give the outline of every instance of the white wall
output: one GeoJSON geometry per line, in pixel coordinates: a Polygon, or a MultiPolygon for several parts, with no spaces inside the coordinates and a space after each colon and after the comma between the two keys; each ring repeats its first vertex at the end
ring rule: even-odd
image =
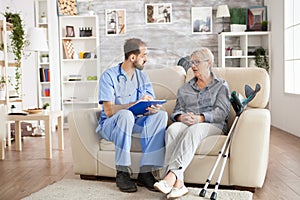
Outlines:
{"type": "Polygon", "coordinates": [[[300,95],[293,95],[284,93],[284,28],[284,0],[279,0],[273,1],[269,0],[269,15],[271,20],[272,44],[271,82],[271,121],[272,125],[300,137],[300,123],[299,119],[300,107],[300,95]]]}
{"type": "MultiPolygon", "coordinates": [[[[299,121],[300,101],[300,96],[287,94],[284,93],[284,63],[283,61],[284,51],[283,38],[284,40],[283,23],[283,0],[271,1],[273,0],[265,0],[265,2],[268,6],[268,13],[270,21],[270,25],[272,34],[272,51],[271,74],[271,100],[270,104],[272,125],[291,133],[300,137],[300,125],[299,121]]],[[[32,55],[24,61],[23,66],[24,84],[23,91],[25,95],[24,98],[24,108],[33,107],[37,106],[37,94],[36,87],[37,83],[36,72],[36,66],[34,56],[32,55]]],[[[14,0],[0,0],[0,11],[4,12],[6,5],[10,6],[14,11],[20,11],[24,21],[26,31],[30,26],[34,26],[34,0],[26,0],[26,2],[14,0]]]]}
{"type": "MultiPolygon", "coordinates": [[[[29,57],[25,59],[24,60],[22,64],[23,72],[23,92],[24,96],[23,107],[24,109],[29,108],[33,108],[37,106],[37,65],[35,61],[35,54],[31,53],[29,57]]],[[[34,26],[34,0],[28,0],[24,1],[14,0],[1,0],[0,3],[0,12],[3,13],[5,12],[7,6],[9,6],[11,11],[20,13],[25,25],[25,31],[27,32],[28,28],[34,26]]]]}

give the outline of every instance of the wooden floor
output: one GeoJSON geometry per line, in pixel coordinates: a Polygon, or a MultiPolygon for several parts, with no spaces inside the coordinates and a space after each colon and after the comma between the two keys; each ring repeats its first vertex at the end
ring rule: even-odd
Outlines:
{"type": "MultiPolygon", "coordinates": [[[[32,193],[37,191],[46,186],[64,178],[79,178],[79,176],[73,174],[72,163],[72,157],[70,145],[70,136],[67,130],[65,130],[65,151],[59,151],[57,145],[57,138],[55,132],[53,135],[53,160],[45,160],[44,137],[27,137],[23,139],[23,152],[15,152],[14,142],[11,147],[7,147],[5,151],[6,155],[6,159],[0,162],[0,199],[7,200],[20,199],[32,193]]],[[[294,136],[272,127],[271,130],[271,138],[269,164],[265,183],[262,189],[257,189],[254,195],[254,199],[269,200],[283,199],[292,200],[300,200],[300,138],[294,136]]]]}

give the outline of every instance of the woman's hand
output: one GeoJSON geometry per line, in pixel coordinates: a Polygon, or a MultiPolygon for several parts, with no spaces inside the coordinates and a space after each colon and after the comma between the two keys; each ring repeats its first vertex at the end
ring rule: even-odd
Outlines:
{"type": "Polygon", "coordinates": [[[190,126],[194,124],[202,122],[201,121],[201,117],[200,115],[196,115],[190,112],[182,114],[181,113],[180,120],[180,121],[187,125],[188,126],[190,126]]]}

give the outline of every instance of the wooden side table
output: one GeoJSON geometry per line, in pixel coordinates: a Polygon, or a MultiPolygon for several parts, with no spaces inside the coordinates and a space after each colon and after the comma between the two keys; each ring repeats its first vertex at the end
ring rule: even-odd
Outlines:
{"type": "Polygon", "coordinates": [[[57,119],[58,123],[58,149],[60,150],[64,150],[64,145],[63,124],[63,112],[61,111],[50,111],[47,113],[30,114],[26,115],[8,115],[7,118],[8,121],[15,121],[15,135],[16,147],[16,151],[22,151],[21,136],[21,121],[42,120],[45,122],[45,146],[46,156],[47,160],[52,158],[52,146],[51,123],[53,119],[57,119]]]}

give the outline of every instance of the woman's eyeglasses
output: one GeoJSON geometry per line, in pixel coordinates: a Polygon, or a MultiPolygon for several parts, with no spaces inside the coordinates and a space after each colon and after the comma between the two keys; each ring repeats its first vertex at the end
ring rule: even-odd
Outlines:
{"type": "Polygon", "coordinates": [[[192,67],[190,66],[195,65],[197,67],[203,62],[207,62],[208,60],[199,61],[201,60],[195,60],[193,61],[189,61],[189,66],[192,67]]]}

